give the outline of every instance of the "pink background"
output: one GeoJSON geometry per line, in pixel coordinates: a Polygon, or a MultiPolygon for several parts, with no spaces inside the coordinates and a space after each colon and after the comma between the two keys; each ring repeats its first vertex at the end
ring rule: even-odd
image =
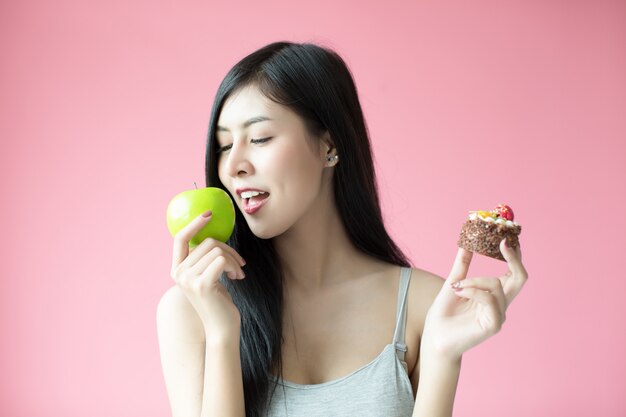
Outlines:
{"type": "MultiPolygon", "coordinates": [[[[457,233],[468,209],[489,209],[501,201],[511,205],[523,227],[522,240],[530,281],[511,307],[502,332],[465,354],[454,416],[626,416],[626,356],[624,260],[626,148],[626,4],[622,1],[474,1],[470,2],[328,1],[300,3],[288,0],[256,2],[132,1],[26,1],[0,4],[0,42],[2,46],[0,132],[1,230],[5,233],[0,270],[3,289],[0,301],[0,415],[13,417],[104,416],[168,416],[169,409],[159,361],[154,314],[159,297],[170,285],[171,239],[164,220],[168,199],[197,183],[204,187],[204,146],[210,108],[219,82],[236,60],[271,41],[284,40],[319,42],[340,52],[354,73],[373,141],[386,220],[391,233],[418,266],[446,277],[454,257],[457,233]]],[[[501,274],[502,262],[476,258],[471,274],[501,274]]]]}

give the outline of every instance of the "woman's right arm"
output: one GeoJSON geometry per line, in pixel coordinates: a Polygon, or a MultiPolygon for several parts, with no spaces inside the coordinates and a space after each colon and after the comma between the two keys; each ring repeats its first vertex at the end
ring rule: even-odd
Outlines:
{"type": "Polygon", "coordinates": [[[173,286],[162,296],[157,309],[157,325],[161,362],[168,396],[173,417],[224,416],[245,416],[238,339],[232,342],[211,341],[207,344],[202,323],[196,312],[178,286],[173,286]]]}
{"type": "Polygon", "coordinates": [[[173,417],[245,417],[245,409],[239,346],[240,330],[240,315],[228,292],[219,279],[223,272],[230,279],[243,279],[245,275],[241,267],[246,263],[234,249],[223,243],[209,238],[192,250],[189,249],[189,240],[211,219],[199,216],[175,235],[171,275],[176,285],[166,292],[160,301],[157,310],[157,326],[162,365],[173,417]]]}

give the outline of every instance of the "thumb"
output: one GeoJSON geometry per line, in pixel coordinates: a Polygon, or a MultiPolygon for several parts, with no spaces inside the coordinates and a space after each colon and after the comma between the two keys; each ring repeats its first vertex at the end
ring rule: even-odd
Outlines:
{"type": "Polygon", "coordinates": [[[451,270],[447,279],[445,283],[450,284],[465,279],[467,276],[472,258],[473,253],[463,248],[459,248],[451,270]]]}
{"type": "Polygon", "coordinates": [[[448,306],[459,299],[458,298],[451,286],[454,282],[460,281],[466,278],[468,273],[469,267],[472,259],[473,253],[462,248],[459,248],[456,255],[453,265],[447,279],[445,280],[439,296],[436,298],[435,303],[439,308],[446,308],[443,306],[448,306]]]}

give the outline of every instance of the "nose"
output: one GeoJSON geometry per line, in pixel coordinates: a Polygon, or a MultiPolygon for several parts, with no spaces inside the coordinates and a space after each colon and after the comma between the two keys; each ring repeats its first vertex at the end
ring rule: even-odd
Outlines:
{"type": "Polygon", "coordinates": [[[246,146],[243,141],[235,141],[230,149],[226,154],[222,156],[222,163],[225,174],[231,177],[238,177],[248,175],[253,172],[253,167],[250,161],[246,146]]]}

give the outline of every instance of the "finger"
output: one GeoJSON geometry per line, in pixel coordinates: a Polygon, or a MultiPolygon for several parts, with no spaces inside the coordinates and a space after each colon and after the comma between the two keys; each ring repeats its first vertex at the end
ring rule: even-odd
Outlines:
{"type": "Polygon", "coordinates": [[[178,232],[174,237],[172,263],[172,272],[186,259],[189,254],[189,242],[197,233],[204,226],[210,221],[212,214],[209,210],[207,213],[210,213],[208,217],[204,217],[204,214],[198,216],[178,232]]]}
{"type": "Polygon", "coordinates": [[[528,278],[528,274],[521,260],[521,250],[519,246],[515,249],[509,248],[504,239],[500,244],[500,250],[508,265],[509,269],[509,273],[500,278],[503,284],[504,291],[507,301],[508,306],[521,290],[528,278]]]}
{"type": "Polygon", "coordinates": [[[450,285],[463,279],[467,276],[473,253],[462,248],[459,248],[456,255],[452,268],[448,277],[431,307],[446,309],[445,308],[459,301],[450,285]]]}
{"type": "Polygon", "coordinates": [[[193,252],[188,255],[188,259],[183,262],[183,264],[189,264],[189,267],[194,264],[203,256],[215,247],[220,247],[237,261],[237,263],[241,266],[245,265],[245,262],[239,253],[235,249],[224,243],[218,240],[212,238],[208,238],[203,241],[197,246],[198,250],[193,252]]]}
{"type": "Polygon", "coordinates": [[[512,273],[515,274],[521,273],[522,275],[526,272],[522,263],[521,258],[521,250],[519,246],[514,249],[509,247],[505,238],[500,243],[500,250],[512,273]]]}
{"type": "Polygon", "coordinates": [[[228,262],[224,256],[218,256],[202,273],[197,279],[203,280],[210,279],[218,279],[222,272],[226,270],[228,262]]]}
{"type": "Polygon", "coordinates": [[[454,288],[457,293],[462,289],[469,288],[489,292],[494,296],[498,304],[498,309],[502,316],[504,316],[508,305],[503,289],[502,283],[499,278],[485,277],[472,277],[474,278],[469,278],[456,282],[454,288]]]}
{"type": "Polygon", "coordinates": [[[475,301],[483,305],[487,311],[487,315],[478,320],[479,324],[485,329],[489,330],[493,334],[497,333],[501,328],[504,320],[504,315],[500,310],[497,299],[493,293],[474,288],[465,288],[455,294],[458,296],[475,301]]]}
{"type": "Polygon", "coordinates": [[[224,249],[229,253],[230,253],[232,257],[236,259],[237,263],[241,266],[245,266],[246,262],[242,256],[233,248],[225,243],[216,240],[215,243],[224,249]]]}
{"type": "Polygon", "coordinates": [[[454,282],[462,280],[466,278],[469,268],[472,259],[473,253],[462,248],[458,248],[457,254],[447,281],[454,282]]]}
{"type": "Polygon", "coordinates": [[[191,269],[193,275],[198,275],[206,268],[208,264],[218,256],[222,255],[232,261],[236,266],[234,271],[229,270],[227,274],[230,279],[243,278],[245,275],[241,268],[239,259],[242,259],[233,248],[223,243],[212,238],[207,238],[198,245],[194,251],[190,253],[187,257],[172,273],[174,279],[176,279],[174,276],[180,275],[183,270],[187,269],[191,269]],[[204,259],[200,266],[196,266],[201,259],[204,259]],[[207,257],[210,252],[212,255],[207,257]]]}
{"type": "Polygon", "coordinates": [[[240,267],[238,262],[231,254],[220,247],[214,247],[194,264],[190,268],[194,275],[201,275],[204,270],[219,257],[223,257],[226,261],[224,271],[230,279],[241,279],[245,277],[245,273],[240,267]]]}

